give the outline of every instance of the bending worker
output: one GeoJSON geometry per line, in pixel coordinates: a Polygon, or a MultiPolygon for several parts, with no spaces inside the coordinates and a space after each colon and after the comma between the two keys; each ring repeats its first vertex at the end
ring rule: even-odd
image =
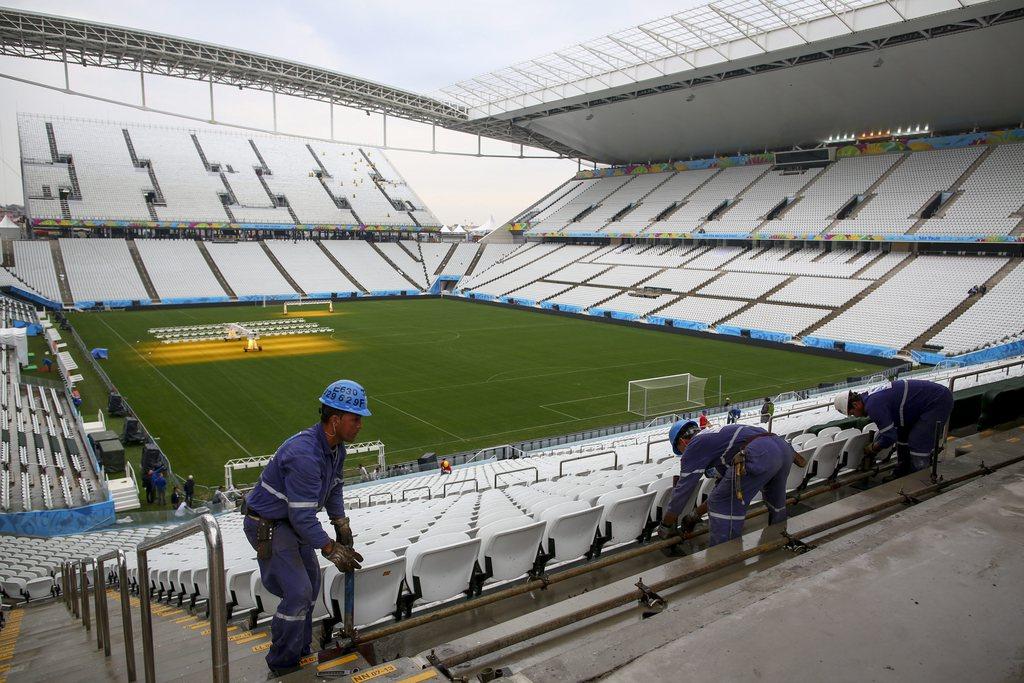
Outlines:
{"type": "Polygon", "coordinates": [[[316,548],[343,573],[359,569],[362,556],[353,549],[353,536],[343,503],[343,468],[345,457],[344,443],[354,441],[362,426],[362,418],[371,416],[363,387],[351,380],[339,380],[327,387],[320,399],[320,422],[286,439],[262,472],[258,482],[247,498],[243,528],[249,542],[256,551],[262,581],[267,590],[282,599],[273,617],[271,629],[272,644],[265,661],[276,676],[297,669],[301,657],[310,653],[312,634],[312,605],[320,590],[320,568],[314,553],[316,548]],[[317,517],[317,511],[325,507],[336,534],[335,541],[328,536],[317,517]]]}
{"type": "Polygon", "coordinates": [[[782,437],[755,426],[732,424],[716,429],[700,430],[697,422],[690,420],[676,421],[670,430],[669,437],[674,453],[681,456],[680,475],[674,488],[658,532],[661,538],[670,538],[692,530],[705,511],[709,516],[711,545],[719,544],[741,535],[749,502],[760,490],[768,510],[770,524],[784,523],[787,519],[786,500],[786,484],[791,465],[795,460],[802,466],[803,460],[782,437]],[[699,484],[702,475],[711,467],[715,468],[719,479],[707,500],[680,521],[679,516],[699,484]]]}
{"type": "Polygon", "coordinates": [[[932,450],[936,447],[937,431],[944,435],[953,407],[953,394],[947,387],[933,382],[920,380],[896,380],[887,387],[881,387],[863,395],[853,391],[841,393],[835,397],[834,406],[841,414],[859,417],[868,416],[878,428],[873,442],[864,447],[865,455],[873,456],[896,443],[897,448],[897,466],[893,473],[895,478],[929,467],[932,450]]]}

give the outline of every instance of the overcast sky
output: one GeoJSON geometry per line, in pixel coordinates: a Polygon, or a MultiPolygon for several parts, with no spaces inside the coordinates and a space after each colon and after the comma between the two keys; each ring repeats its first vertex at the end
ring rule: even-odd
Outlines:
{"type": "MultiPolygon", "coordinates": [[[[0,0],[7,6],[121,25],[225,45],[317,65],[390,85],[428,94],[448,84],[702,3],[692,0],[648,0],[642,4],[611,0],[581,2],[461,0],[434,2],[384,0],[362,1],[225,2],[116,0],[89,3],[67,0],[0,0]]],[[[483,223],[492,214],[497,221],[507,220],[577,171],[575,161],[491,159],[392,151],[387,154],[442,222],[483,223]]],[[[199,124],[0,79],[0,203],[22,202],[15,118],[18,111],[195,127],[199,124]]],[[[204,84],[147,76],[147,105],[201,117],[209,117],[208,90],[204,84]]],[[[269,94],[216,88],[216,119],[266,128],[273,126],[269,94]]],[[[70,76],[72,88],[105,97],[138,102],[138,74],[103,69],[72,67],[70,76]]],[[[280,131],[320,137],[329,137],[328,106],[279,96],[277,121],[280,131]]],[[[381,144],[380,117],[336,109],[335,136],[341,140],[381,144]]],[[[63,86],[62,65],[0,56],[0,73],[63,86]]],[[[388,119],[389,145],[421,148],[430,146],[429,127],[388,119]]],[[[438,131],[438,148],[475,153],[476,138],[438,131]]],[[[519,148],[485,141],[484,152],[517,153],[519,148]]]]}

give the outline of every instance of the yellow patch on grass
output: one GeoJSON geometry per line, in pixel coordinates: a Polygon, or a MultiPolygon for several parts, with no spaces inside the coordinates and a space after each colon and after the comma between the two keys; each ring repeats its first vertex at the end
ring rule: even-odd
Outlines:
{"type": "Polygon", "coordinates": [[[264,350],[245,352],[243,340],[193,342],[173,344],[164,344],[157,342],[147,342],[136,347],[146,360],[156,366],[192,364],[240,360],[254,361],[264,358],[268,358],[333,353],[349,350],[349,346],[344,342],[321,335],[300,335],[296,336],[268,337],[259,340],[264,350]]]}

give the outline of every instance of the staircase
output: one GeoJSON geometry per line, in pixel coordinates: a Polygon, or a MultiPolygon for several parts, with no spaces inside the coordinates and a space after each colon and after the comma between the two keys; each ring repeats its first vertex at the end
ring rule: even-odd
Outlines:
{"type": "MultiPolygon", "coordinates": [[[[921,349],[926,342],[936,335],[976,303],[983,299],[984,295],[977,295],[972,297],[966,297],[954,308],[922,334],[905,347],[906,350],[913,349],[921,349]]],[[[1012,258],[983,283],[991,291],[1004,277],[1018,266],[1024,258],[1012,258]]]]}
{"type": "Polygon", "coordinates": [[[14,267],[13,240],[5,239],[2,242],[2,251],[3,257],[2,266],[5,267],[10,268],[14,267]]]}
{"type": "Polygon", "coordinates": [[[449,245],[449,250],[440,263],[434,274],[435,275],[440,275],[444,273],[444,269],[455,252],[456,250],[456,245],[452,244],[453,245],[449,245]]]}
{"type": "Polygon", "coordinates": [[[386,255],[378,246],[375,242],[370,241],[368,243],[384,261],[411,284],[414,289],[419,290],[424,289],[421,285],[417,283],[386,255]]]}
{"type": "Polygon", "coordinates": [[[950,187],[947,191],[956,192],[978,167],[984,163],[997,147],[994,145],[987,145],[984,150],[958,178],[950,187]]]}
{"type": "Polygon", "coordinates": [[[154,286],[139,252],[136,243],[132,238],[126,241],[129,252],[147,292],[149,298],[156,303],[160,303],[160,298],[154,286]]]}
{"type": "Polygon", "coordinates": [[[58,240],[54,239],[50,241],[51,254],[53,259],[62,300],[65,304],[72,305],[74,300],[70,288],[63,259],[58,240]]]}
{"type": "MultiPolygon", "coordinates": [[[[715,220],[725,215],[739,203],[744,194],[756,184],[770,171],[770,167],[763,172],[752,179],[750,183],[738,192],[727,206],[715,216],[715,220]]],[[[697,230],[703,228],[713,221],[705,220],[697,225],[697,230]]]]}
{"type": "Polygon", "coordinates": [[[128,477],[116,479],[109,479],[107,482],[108,489],[114,502],[114,509],[116,513],[133,510],[141,508],[141,505],[138,488],[134,480],[128,477]]]}
{"type": "MultiPolygon", "coordinates": [[[[860,302],[886,282],[893,276],[914,261],[914,256],[910,256],[888,272],[883,277],[879,278],[849,301],[795,336],[799,337],[812,335],[813,332],[823,327],[828,323],[860,302]]],[[[866,266],[857,272],[861,272],[869,266],[866,266]]],[[[876,261],[878,259],[873,259],[872,262],[876,261]]]]}
{"type": "Polygon", "coordinates": [[[298,286],[292,277],[280,262],[264,240],[260,240],[259,243],[264,252],[280,273],[293,289],[302,296],[306,296],[308,294],[298,286]]]}
{"type": "MultiPolygon", "coordinates": [[[[854,218],[873,197],[876,189],[908,158],[911,152],[902,152],[897,160],[861,194],[866,198],[845,218],[849,219],[854,218]]],[[[837,224],[840,219],[834,217],[819,234],[826,234],[837,224]]],[[[848,205],[849,200],[843,204],[848,205]]]]}
{"type": "Polygon", "coordinates": [[[484,245],[478,245],[477,251],[474,257],[471,261],[463,277],[467,277],[472,274],[474,270],[481,258],[484,250],[484,245]]]}
{"type": "Polygon", "coordinates": [[[425,259],[422,252],[422,248],[418,240],[416,243],[416,254],[412,254],[402,243],[398,243],[416,260],[418,260],[423,271],[427,288],[431,286],[433,282],[431,275],[427,270],[425,259]]]}
{"type": "Polygon", "coordinates": [[[205,244],[202,240],[196,240],[196,244],[218,282],[224,290],[226,295],[232,300],[237,300],[237,296],[230,286],[208,251],[205,244]]]}
{"type": "Polygon", "coordinates": [[[398,208],[395,200],[391,198],[383,188],[383,177],[375,165],[364,151],[360,147],[359,151],[372,171],[371,180],[395,211],[404,211],[405,207],[398,208]]]}
{"type": "Polygon", "coordinates": [[[363,294],[368,293],[368,291],[335,257],[321,242],[320,240],[315,240],[315,242],[328,259],[344,274],[346,278],[354,284],[363,294]]]}

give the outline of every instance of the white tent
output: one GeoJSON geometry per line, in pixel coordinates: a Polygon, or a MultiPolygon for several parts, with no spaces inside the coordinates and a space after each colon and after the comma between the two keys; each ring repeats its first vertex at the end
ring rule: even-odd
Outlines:
{"type": "Polygon", "coordinates": [[[9,216],[5,214],[0,222],[0,237],[7,239],[18,239],[21,235],[21,230],[20,226],[11,220],[9,216]]]}
{"type": "Polygon", "coordinates": [[[0,328],[0,345],[7,345],[15,348],[20,366],[27,365],[28,361],[27,328],[0,328]]]}

